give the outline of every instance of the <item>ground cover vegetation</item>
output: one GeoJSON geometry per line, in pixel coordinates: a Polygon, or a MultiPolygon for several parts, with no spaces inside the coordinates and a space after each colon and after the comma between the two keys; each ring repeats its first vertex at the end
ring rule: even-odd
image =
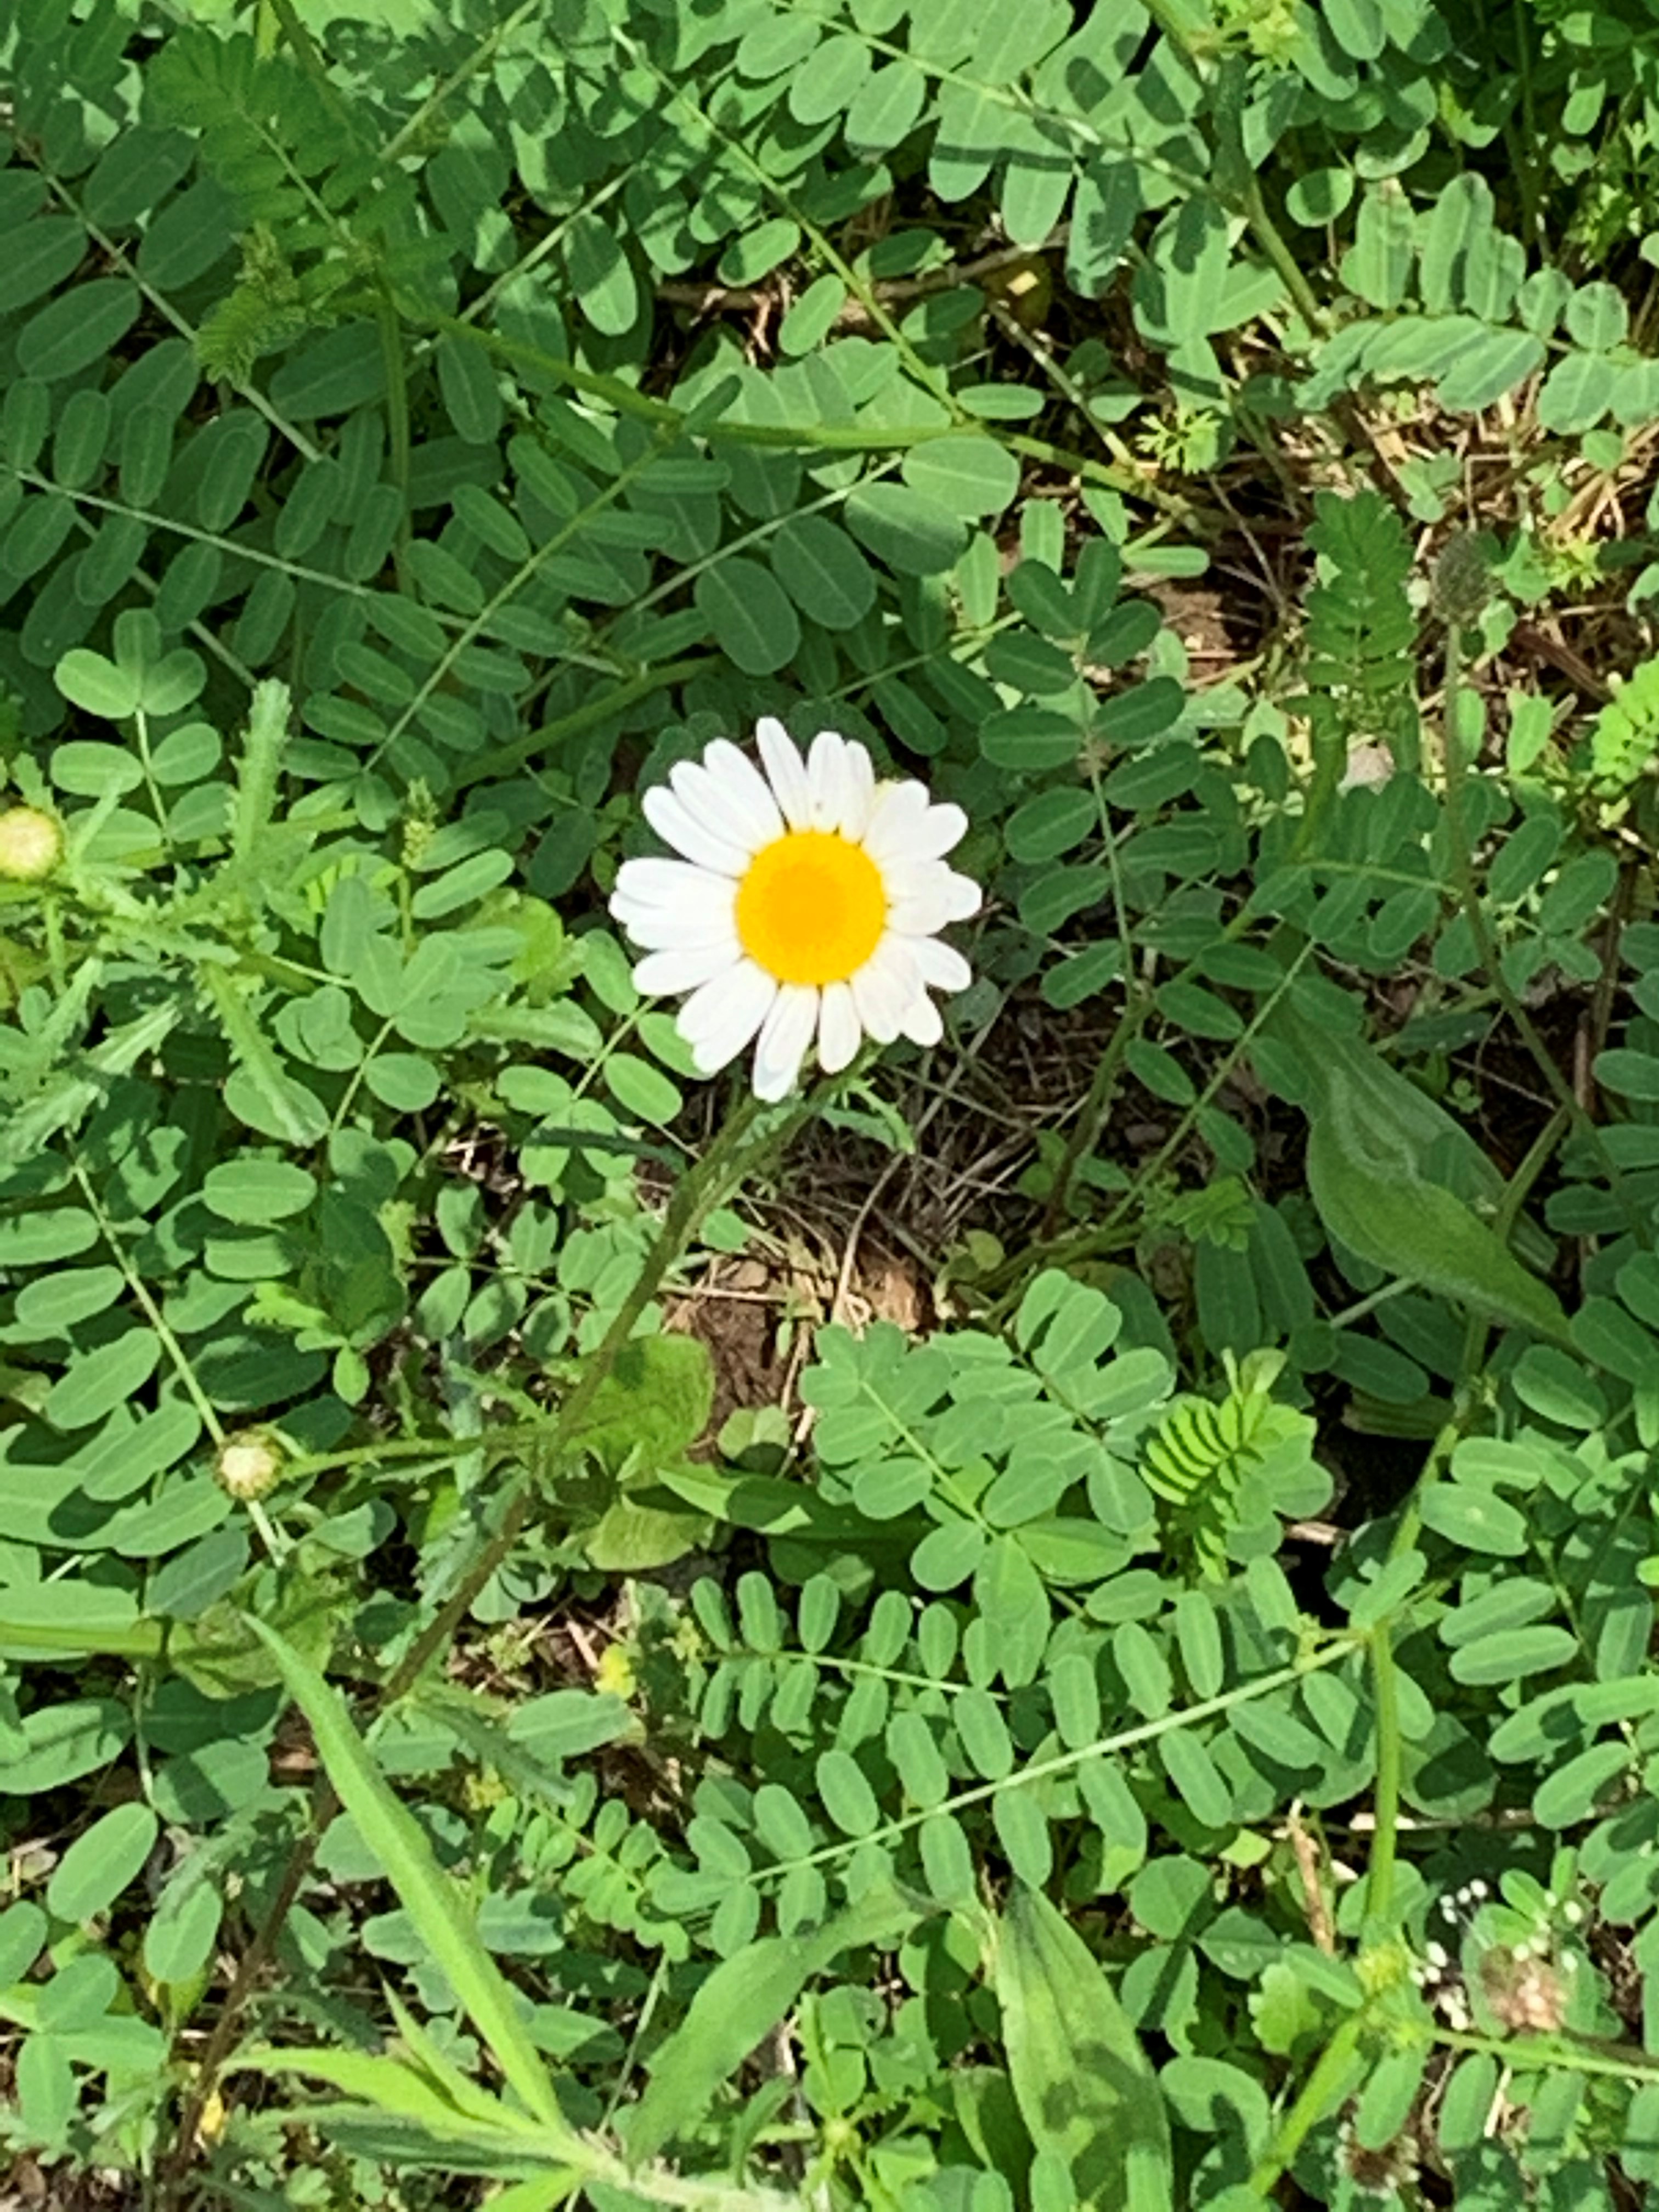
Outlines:
{"type": "Polygon", "coordinates": [[[84,2206],[850,2207],[928,2212],[1639,2205],[1659,2177],[1659,17],[1632,0],[0,0],[0,2142],[19,2202],[84,2206]],[[983,888],[943,1020],[767,1103],[740,1063],[708,1081],[611,916],[619,868],[659,851],[641,794],[763,718],[842,734],[968,818],[951,865],[983,888]]]}

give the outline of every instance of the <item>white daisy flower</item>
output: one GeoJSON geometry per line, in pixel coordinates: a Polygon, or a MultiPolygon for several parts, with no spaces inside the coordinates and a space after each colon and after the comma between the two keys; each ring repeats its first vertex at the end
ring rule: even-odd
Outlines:
{"type": "Polygon", "coordinates": [[[690,993],[677,1018],[700,1073],[709,1076],[732,1061],[758,1036],[752,1087],[764,1101],[787,1097],[816,1037],[818,1064],[830,1074],[848,1066],[866,1035],[883,1044],[903,1036],[924,1047],[939,1042],[943,1024],[929,991],[959,992],[971,981],[968,963],[936,933],[978,910],[980,887],[944,863],[969,826],[959,806],[933,802],[925,787],[914,780],[878,785],[866,747],[830,731],[817,734],[805,761],[779,720],[763,718],[756,729],[764,776],[734,743],[716,739],[699,763],[682,762],[642,798],[647,820],[682,859],[630,859],[620,869],[610,910],[646,954],[633,972],[643,994],[690,993]]]}

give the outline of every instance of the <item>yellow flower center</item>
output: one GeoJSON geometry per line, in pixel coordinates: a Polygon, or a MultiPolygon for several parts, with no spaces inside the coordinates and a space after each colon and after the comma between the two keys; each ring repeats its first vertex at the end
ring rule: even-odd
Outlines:
{"type": "Polygon", "coordinates": [[[797,830],[772,842],[754,856],[738,885],[735,923],[744,949],[766,972],[782,983],[820,986],[851,978],[873,954],[885,926],[887,899],[881,872],[866,851],[837,834],[797,830]]]}

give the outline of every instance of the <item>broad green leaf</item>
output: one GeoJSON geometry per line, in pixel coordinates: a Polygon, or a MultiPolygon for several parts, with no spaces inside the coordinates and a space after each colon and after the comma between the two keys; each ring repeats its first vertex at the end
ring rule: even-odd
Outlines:
{"type": "Polygon", "coordinates": [[[161,1359],[161,1340],[153,1329],[138,1326],[92,1351],[76,1355],[59,1376],[41,1407],[42,1417],[57,1428],[69,1430],[88,1426],[103,1419],[113,1407],[131,1401],[154,1372],[161,1359]]]}
{"type": "Polygon", "coordinates": [[[39,1707],[27,1716],[21,1726],[27,1748],[22,1756],[8,1761],[4,1782],[8,1794],[20,1798],[57,1788],[94,1770],[106,1767],[119,1755],[131,1733],[131,1716],[124,1703],[102,1697],[39,1707]]]}
{"type": "Polygon", "coordinates": [[[22,374],[50,381],[70,376],[108,356],[137,319],[143,303],[137,287],[125,277],[94,277],[74,286],[35,315],[16,337],[16,365],[22,374]]]}
{"type": "Polygon", "coordinates": [[[898,574],[921,576],[941,573],[954,566],[967,542],[966,526],[951,508],[906,483],[873,482],[860,485],[848,501],[844,511],[848,526],[865,546],[898,574]]]}
{"type": "Polygon", "coordinates": [[[1527,1523],[1517,1508],[1489,1491],[1470,1484],[1443,1480],[1428,1485],[1422,1492],[1419,1508],[1425,1524],[1449,1540],[1470,1550],[1504,1556],[1520,1556],[1527,1547],[1527,1523]]]}
{"type": "Polygon", "coordinates": [[[1414,257],[1414,225],[1411,205],[1398,182],[1389,179],[1368,190],[1357,218],[1354,244],[1341,256],[1340,269],[1343,281],[1368,304],[1381,310],[1396,309],[1404,301],[1414,257]]]}
{"type": "Polygon", "coordinates": [[[1571,1662],[1579,1651],[1578,1638],[1569,1631],[1547,1625],[1513,1628],[1474,1638],[1455,1651],[1449,1663],[1453,1679],[1469,1685],[1489,1685],[1512,1681],[1529,1674],[1549,1672],[1571,1662]]]}
{"type": "Polygon", "coordinates": [[[771,674],[792,660],[800,644],[799,623],[793,607],[771,572],[742,556],[727,556],[701,573],[693,589],[696,605],[709,623],[722,650],[746,674],[757,676],[771,674]]]}
{"type": "Polygon", "coordinates": [[[618,1462],[636,1448],[653,1474],[687,1451],[703,1434],[713,1405],[714,1374],[708,1348],[699,1338],[674,1334],[633,1339],[623,1348],[594,1395],[573,1443],[607,1460],[618,1462]]]}
{"type": "Polygon", "coordinates": [[[89,242],[81,223],[65,216],[44,215],[9,233],[5,261],[0,267],[0,314],[9,315],[52,289],[72,272],[81,262],[89,242]]]}
{"type": "Polygon", "coordinates": [[[145,1929],[142,1954],[145,1970],[156,1982],[188,1984],[202,1970],[217,1935],[222,1914],[222,1899],[213,1881],[198,1870],[199,1860],[186,1860],[171,1879],[145,1929]]]}
{"type": "Polygon", "coordinates": [[[1563,1342],[1568,1340],[1567,1319],[1553,1293],[1521,1266],[1492,1231],[1443,1182],[1429,1179],[1430,1148],[1443,1154],[1447,1170],[1473,1180],[1468,1135],[1358,1041],[1326,1033],[1286,1007],[1275,1018],[1273,1032],[1292,1046],[1307,1089],[1304,1102],[1310,1123],[1306,1169],[1310,1190],[1330,1236],[1370,1263],[1503,1322],[1563,1342]]]}
{"type": "Polygon", "coordinates": [[[148,1858],[160,1829],[156,1814],[145,1802],[135,1802],[117,1807],[97,1820],[72,1843],[54,1869],[46,1891],[47,1905],[57,1918],[81,1923],[105,1911],[137,1875],[148,1858]]]}
{"type": "Polygon", "coordinates": [[[823,514],[799,514],[790,517],[775,534],[769,552],[778,578],[802,612],[826,628],[836,630],[851,629],[870,611],[878,596],[876,578],[865,556],[847,532],[823,514]]]}
{"type": "Polygon", "coordinates": [[[100,654],[79,647],[63,656],[54,672],[54,680],[64,696],[84,711],[112,721],[124,721],[134,714],[139,702],[140,685],[137,672],[119,668],[100,654]]]}
{"type": "Polygon", "coordinates": [[[1556,434],[1567,435],[1583,432],[1601,421],[1613,404],[1617,387],[1618,373],[1613,363],[1600,353],[1570,352],[1556,362],[1539,394],[1535,408],[1541,428],[1556,434]]]}
{"type": "Polygon", "coordinates": [[[1535,1790],[1532,1806],[1533,1815],[1543,1826],[1559,1829],[1574,1826],[1590,1816],[1603,1790],[1628,1770],[1632,1758],[1631,1747],[1620,1741],[1598,1742],[1577,1754],[1545,1778],[1535,1790]]]}
{"type": "Polygon", "coordinates": [[[583,210],[572,219],[565,234],[565,252],[573,298],[593,328],[608,337],[621,337],[631,330],[640,312],[640,293],[635,274],[617,227],[595,212],[583,210]]]}
{"type": "Polygon", "coordinates": [[[1158,2212],[1171,2202],[1171,2169],[1168,2121],[1157,2080],[1103,1966],[1068,1922],[1039,1890],[1018,1883],[996,1930],[994,1979],[1014,2095],[1034,2144],[1069,2169],[1073,2202],[1085,2212],[1158,2212]]]}
{"type": "Polygon", "coordinates": [[[902,463],[902,477],[910,489],[935,501],[954,515],[1000,515],[1020,488],[1020,464],[995,438],[975,438],[971,435],[949,435],[912,447],[902,463]]]}

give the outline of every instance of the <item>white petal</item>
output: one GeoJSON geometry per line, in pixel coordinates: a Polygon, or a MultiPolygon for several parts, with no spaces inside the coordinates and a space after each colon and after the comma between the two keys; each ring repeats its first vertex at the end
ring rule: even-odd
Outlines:
{"type": "Polygon", "coordinates": [[[951,921],[966,919],[978,910],[981,896],[978,884],[939,863],[933,863],[923,880],[890,903],[888,918],[890,928],[903,936],[929,936],[951,921]]]}
{"type": "Polygon", "coordinates": [[[609,905],[612,916],[638,944],[648,949],[722,942],[732,933],[736,887],[732,879],[682,862],[647,860],[624,861],[609,905]]]}
{"type": "Polygon", "coordinates": [[[731,885],[725,878],[685,861],[652,857],[624,860],[617,872],[616,895],[636,905],[668,906],[706,894],[704,887],[718,884],[725,897],[731,898],[731,885]]]}
{"type": "Polygon", "coordinates": [[[919,990],[908,1003],[902,1026],[902,1034],[921,1047],[928,1048],[939,1043],[943,1035],[943,1024],[939,1010],[925,990],[919,990]]]}
{"type": "Polygon", "coordinates": [[[820,1066],[828,1075],[840,1073],[854,1060],[862,1041],[862,1033],[851,988],[846,982],[834,982],[823,988],[818,1029],[818,1055],[820,1066]]]}
{"type": "Polygon", "coordinates": [[[807,768],[811,804],[811,826],[817,830],[827,832],[836,830],[850,805],[852,793],[845,761],[846,742],[837,732],[824,731],[816,735],[808,756],[807,768]]]}
{"type": "Polygon", "coordinates": [[[859,1018],[867,1034],[878,1043],[891,1043],[901,1034],[908,1003],[921,986],[911,956],[900,940],[890,934],[884,937],[866,964],[852,977],[850,986],[859,1018]]]}
{"type": "Polygon", "coordinates": [[[688,945],[683,943],[651,951],[634,969],[633,980],[636,988],[644,995],[665,995],[694,990],[736,966],[743,957],[738,939],[733,933],[726,939],[708,945],[688,945]]]}
{"type": "Polygon", "coordinates": [[[765,716],[757,723],[757,739],[766,772],[783,817],[793,830],[810,826],[811,811],[811,793],[806,769],[798,749],[779,720],[765,716]]]}
{"type": "Polygon", "coordinates": [[[864,838],[866,848],[879,863],[939,859],[959,842],[969,824],[962,808],[948,803],[933,804],[923,784],[911,781],[884,786],[878,790],[864,838]]]}
{"type": "Polygon", "coordinates": [[[735,878],[743,872],[750,856],[740,845],[708,828],[694,817],[681,798],[667,786],[659,785],[645,792],[641,804],[647,821],[663,840],[695,864],[735,878]]]}
{"type": "Polygon", "coordinates": [[[913,939],[908,945],[925,984],[933,988],[953,993],[968,988],[972,981],[972,972],[968,962],[956,948],[932,936],[913,939]]]}
{"type": "Polygon", "coordinates": [[[617,919],[635,945],[645,952],[728,945],[732,934],[730,915],[692,928],[678,911],[652,908],[638,914],[612,908],[617,919]]]}
{"type": "Polygon", "coordinates": [[[617,871],[617,886],[611,896],[611,912],[635,943],[649,950],[665,945],[717,945],[732,933],[732,907],[737,904],[737,886],[728,876],[715,876],[684,860],[624,860],[617,871]]]}
{"type": "Polygon", "coordinates": [[[744,1051],[769,1012],[777,991],[777,984],[752,962],[745,960],[694,993],[679,1011],[676,1024],[692,1049],[694,1062],[700,1073],[711,1076],[744,1051]]]}
{"type": "Polygon", "coordinates": [[[795,1087],[803,1058],[811,1042],[818,1018],[818,993],[813,986],[788,985],[781,988],[759,1036],[753,1076],[755,1095],[769,1102],[781,1101],[795,1087]]]}
{"type": "Polygon", "coordinates": [[[729,811],[742,825],[746,836],[753,837],[753,850],[781,836],[786,823],[771,790],[750,759],[732,741],[723,738],[714,741],[705,751],[703,771],[729,811]]]}
{"type": "MultiPolygon", "coordinates": [[[[763,823],[758,828],[741,809],[729,799],[720,782],[696,763],[680,762],[669,770],[672,793],[700,830],[744,852],[748,859],[772,837],[763,823]]],[[[781,818],[773,808],[773,817],[781,829],[781,818]]]]}
{"type": "Polygon", "coordinates": [[[847,740],[843,755],[846,796],[838,827],[842,836],[855,843],[862,841],[876,796],[875,772],[867,749],[858,740],[847,740]]]}

